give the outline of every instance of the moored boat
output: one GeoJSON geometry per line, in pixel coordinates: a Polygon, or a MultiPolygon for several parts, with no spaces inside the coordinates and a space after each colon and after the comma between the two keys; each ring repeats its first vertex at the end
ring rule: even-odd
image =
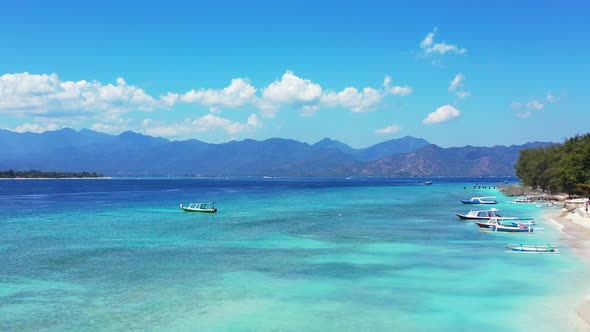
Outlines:
{"type": "Polygon", "coordinates": [[[532,233],[534,230],[534,228],[528,225],[521,224],[515,225],[502,225],[498,224],[496,225],[492,225],[488,228],[492,231],[497,232],[502,232],[521,233],[532,233]]]}
{"type": "Polygon", "coordinates": [[[433,181],[427,180],[429,181],[425,181],[425,185],[432,185],[433,183],[433,181]]]}
{"type": "Polygon", "coordinates": [[[535,203],[534,202],[531,198],[522,196],[524,197],[519,197],[512,201],[512,203],[527,204],[535,203]]]}
{"type": "Polygon", "coordinates": [[[462,219],[475,220],[488,220],[493,217],[501,217],[501,215],[497,213],[498,209],[493,208],[489,210],[472,210],[470,211],[466,214],[455,213],[458,217],[462,219]]]}
{"type": "Polygon", "coordinates": [[[214,202],[209,202],[211,203],[191,203],[187,206],[184,206],[181,202],[180,207],[180,208],[186,212],[195,212],[210,213],[214,213],[218,212],[216,207],[215,209],[214,202]]]}
{"type": "Polygon", "coordinates": [[[549,253],[558,254],[560,253],[558,248],[549,244],[545,246],[538,246],[518,244],[506,244],[507,252],[530,253],[549,253]]]}
{"type": "Polygon", "coordinates": [[[523,219],[512,217],[493,217],[486,221],[475,221],[476,225],[481,228],[485,228],[489,229],[493,231],[508,232],[533,232],[534,228],[532,227],[537,224],[533,219],[523,219]]]}
{"type": "Polygon", "coordinates": [[[487,197],[474,197],[468,200],[462,200],[460,201],[464,204],[496,204],[495,196],[491,196],[487,197]]]}

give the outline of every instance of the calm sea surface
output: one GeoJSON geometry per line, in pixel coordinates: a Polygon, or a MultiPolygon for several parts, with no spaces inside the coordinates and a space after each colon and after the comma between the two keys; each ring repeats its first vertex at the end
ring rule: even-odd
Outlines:
{"type": "Polygon", "coordinates": [[[431,187],[416,179],[107,179],[99,180],[0,180],[0,330],[157,331],[565,331],[575,306],[588,290],[587,269],[565,245],[565,235],[540,216],[541,207],[506,203],[510,200],[493,189],[473,189],[473,184],[494,186],[505,179],[436,179],[431,187]],[[541,229],[531,235],[483,233],[471,222],[460,221],[453,212],[467,212],[472,206],[460,204],[459,199],[489,195],[498,196],[498,207],[504,214],[538,218],[541,229]],[[507,254],[503,247],[509,243],[562,245],[562,255],[507,254]],[[178,204],[213,200],[220,211],[216,214],[182,213],[178,204]]]}

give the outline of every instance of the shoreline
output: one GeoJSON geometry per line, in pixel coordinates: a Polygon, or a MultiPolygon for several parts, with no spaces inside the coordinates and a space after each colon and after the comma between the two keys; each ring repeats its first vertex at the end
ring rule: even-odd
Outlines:
{"type": "MultiPolygon", "coordinates": [[[[558,211],[547,211],[543,212],[543,216],[548,220],[552,222],[554,227],[559,231],[566,235],[566,244],[579,259],[585,264],[590,267],[590,218],[582,216],[575,211],[571,212],[565,209],[561,209],[558,211]]],[[[575,314],[578,320],[575,324],[578,330],[583,331],[590,331],[590,294],[584,294],[578,303],[574,303],[575,314]]]]}

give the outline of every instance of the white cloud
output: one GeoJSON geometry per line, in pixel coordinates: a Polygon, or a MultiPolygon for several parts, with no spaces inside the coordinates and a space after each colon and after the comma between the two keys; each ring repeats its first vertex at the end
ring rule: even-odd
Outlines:
{"type": "Polygon", "coordinates": [[[455,94],[459,99],[463,99],[469,96],[471,94],[463,89],[464,85],[465,77],[462,73],[459,73],[455,75],[455,77],[450,82],[450,84],[448,88],[448,91],[453,92],[455,92],[455,94]]]}
{"type": "Polygon", "coordinates": [[[149,126],[153,124],[152,122],[141,131],[149,135],[174,137],[190,135],[196,133],[201,133],[213,131],[222,131],[231,135],[247,132],[263,126],[262,122],[257,115],[253,114],[250,115],[245,123],[235,122],[225,118],[222,118],[212,114],[207,114],[207,115],[194,119],[187,119],[180,123],[164,125],[160,124],[149,126]]]}
{"type": "Polygon", "coordinates": [[[170,108],[171,107],[177,102],[180,97],[180,95],[176,93],[168,92],[167,95],[161,96],[160,99],[164,105],[165,105],[170,108]]]}
{"type": "Polygon", "coordinates": [[[451,120],[460,116],[461,112],[452,106],[450,105],[445,105],[440,107],[434,112],[430,113],[422,122],[426,124],[429,124],[445,122],[451,120]]]}
{"type": "Polygon", "coordinates": [[[463,91],[458,91],[456,94],[457,97],[461,99],[463,99],[470,96],[471,94],[469,92],[463,91]]]}
{"type": "Polygon", "coordinates": [[[16,127],[13,131],[20,133],[28,132],[37,133],[41,133],[47,131],[51,131],[56,130],[61,127],[59,127],[56,123],[47,123],[43,124],[33,123],[25,123],[21,125],[16,127]]]}
{"type": "Polygon", "coordinates": [[[301,103],[310,103],[319,99],[322,93],[322,89],[320,85],[294,75],[292,71],[287,71],[282,77],[280,81],[275,81],[270,84],[264,89],[262,94],[263,100],[272,103],[284,104],[301,103]]]}
{"type": "Polygon", "coordinates": [[[316,113],[320,108],[320,106],[318,105],[304,105],[301,109],[301,116],[308,117],[312,117],[316,115],[316,113]]]}
{"type": "Polygon", "coordinates": [[[290,71],[286,71],[280,79],[271,83],[263,89],[261,98],[256,101],[257,108],[261,110],[264,117],[274,117],[281,108],[289,108],[301,110],[305,116],[310,110],[316,107],[322,94],[322,87],[318,84],[306,79],[300,78],[290,71]]]}
{"type": "Polygon", "coordinates": [[[464,84],[462,82],[464,81],[465,77],[462,73],[458,73],[460,74],[456,74],[452,81],[451,80],[450,84],[448,88],[448,91],[453,92],[459,87],[460,87],[464,84]]]}
{"type": "Polygon", "coordinates": [[[211,112],[218,112],[220,108],[236,108],[251,104],[255,102],[257,89],[250,84],[247,80],[240,78],[232,79],[232,80],[230,85],[220,90],[210,89],[203,89],[198,91],[192,90],[176,98],[174,93],[168,93],[166,101],[174,99],[175,102],[177,98],[182,102],[187,103],[199,104],[210,108],[211,112]]]}
{"type": "Polygon", "coordinates": [[[224,109],[239,109],[249,108],[259,111],[262,116],[273,117],[284,108],[300,111],[302,116],[313,116],[323,107],[341,107],[354,112],[376,111],[387,95],[406,96],[412,93],[413,89],[407,85],[403,86],[392,86],[391,77],[386,76],[383,83],[383,88],[364,87],[360,88],[349,86],[340,91],[324,90],[321,85],[300,77],[287,70],[280,78],[261,88],[255,88],[246,78],[235,78],[223,89],[192,89],[186,93],[168,92],[157,97],[153,97],[137,86],[130,85],[122,78],[117,78],[115,83],[103,83],[96,81],[63,81],[55,74],[31,74],[27,73],[7,74],[0,76],[0,113],[8,113],[19,116],[35,115],[45,117],[77,119],[96,119],[95,129],[110,132],[116,132],[117,128],[128,127],[118,120],[104,120],[101,115],[116,114],[138,111],[149,111],[170,109],[179,104],[192,104],[207,107],[211,113],[218,115],[224,109]]]}
{"type": "Polygon", "coordinates": [[[532,113],[529,109],[528,111],[518,112],[517,111],[516,116],[522,119],[529,118],[532,114],[532,113]]]}
{"type": "MultiPolygon", "coordinates": [[[[91,126],[91,129],[96,131],[113,134],[117,134],[129,130],[133,130],[133,124],[131,119],[126,118],[122,118],[119,114],[115,113],[106,113],[95,116],[96,123],[91,126]]],[[[150,119],[147,119],[142,122],[148,122],[149,124],[150,119]]]]}
{"type": "Polygon", "coordinates": [[[430,47],[433,43],[433,42],[437,28],[435,27],[432,32],[428,33],[424,39],[420,44],[421,49],[422,48],[425,48],[430,47]]]}
{"type": "Polygon", "coordinates": [[[399,132],[401,129],[401,127],[397,125],[390,125],[384,128],[378,129],[375,132],[378,134],[390,134],[399,132]]]}
{"type": "Polygon", "coordinates": [[[459,46],[442,42],[435,43],[435,38],[437,34],[437,27],[432,32],[428,33],[422,42],[420,43],[420,47],[423,49],[425,54],[429,55],[434,54],[438,54],[443,55],[448,53],[461,54],[465,54],[467,51],[467,49],[459,47],[459,46]]]}
{"type": "Polygon", "coordinates": [[[105,84],[95,81],[89,82],[84,80],[76,81],[61,81],[56,74],[32,74],[25,73],[7,74],[0,76],[0,113],[25,114],[44,114],[48,115],[72,112],[100,112],[109,111],[113,112],[148,111],[155,109],[158,105],[157,101],[143,90],[132,85],[128,85],[123,78],[117,78],[116,84],[105,84]]]}
{"type": "Polygon", "coordinates": [[[447,44],[444,42],[440,43],[437,43],[433,45],[433,46],[426,49],[427,54],[428,53],[437,53],[442,54],[440,55],[447,53],[464,54],[468,51],[464,48],[460,48],[455,45],[449,44],[447,44]]]}
{"type": "Polygon", "coordinates": [[[526,105],[527,108],[535,110],[541,110],[543,109],[545,105],[536,100],[529,101],[526,105]]]}
{"type": "Polygon", "coordinates": [[[347,108],[356,113],[374,111],[381,102],[383,98],[383,93],[373,88],[367,87],[360,91],[353,87],[348,87],[337,93],[330,91],[322,95],[321,100],[321,104],[326,106],[333,107],[341,106],[347,108]]]}
{"type": "Polygon", "coordinates": [[[413,91],[414,90],[410,87],[406,86],[394,86],[389,89],[388,92],[394,95],[402,96],[406,96],[412,93],[413,91]]]}
{"type": "Polygon", "coordinates": [[[550,90],[547,94],[546,98],[545,98],[547,102],[552,103],[556,103],[560,101],[560,98],[553,95],[551,91],[550,90]]]}
{"type": "Polygon", "coordinates": [[[391,77],[388,74],[386,77],[385,75],[383,86],[384,84],[385,93],[388,93],[393,95],[402,96],[406,96],[412,93],[413,92],[412,88],[406,85],[407,86],[394,86],[392,87],[390,86],[392,81],[391,77]]]}
{"type": "Polygon", "coordinates": [[[553,104],[559,102],[560,98],[553,95],[551,91],[549,91],[544,99],[544,102],[540,101],[537,99],[533,99],[527,102],[515,101],[511,103],[511,108],[518,112],[515,113],[517,117],[523,119],[530,118],[536,112],[545,109],[548,105],[553,104]]]}

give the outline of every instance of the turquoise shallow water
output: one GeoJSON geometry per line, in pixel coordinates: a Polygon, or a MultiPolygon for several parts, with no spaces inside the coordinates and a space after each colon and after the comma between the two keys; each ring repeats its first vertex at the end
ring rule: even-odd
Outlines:
{"type": "Polygon", "coordinates": [[[584,278],[587,268],[565,246],[565,236],[540,218],[540,209],[532,205],[509,204],[495,189],[473,189],[474,179],[439,179],[430,187],[417,180],[364,179],[245,179],[157,180],[118,179],[107,180],[0,181],[0,330],[86,330],[90,331],[137,330],[180,331],[372,331],[380,330],[419,331],[463,330],[468,331],[566,331],[575,305],[588,290],[584,278]],[[501,202],[498,206],[504,214],[536,218],[542,223],[534,234],[498,234],[482,232],[471,222],[460,221],[452,212],[467,212],[471,206],[460,204],[459,199],[495,194],[501,202]],[[524,255],[504,253],[506,243],[553,244],[562,246],[562,255],[524,255]],[[214,200],[220,211],[216,214],[183,213],[177,204],[214,200]]]}

